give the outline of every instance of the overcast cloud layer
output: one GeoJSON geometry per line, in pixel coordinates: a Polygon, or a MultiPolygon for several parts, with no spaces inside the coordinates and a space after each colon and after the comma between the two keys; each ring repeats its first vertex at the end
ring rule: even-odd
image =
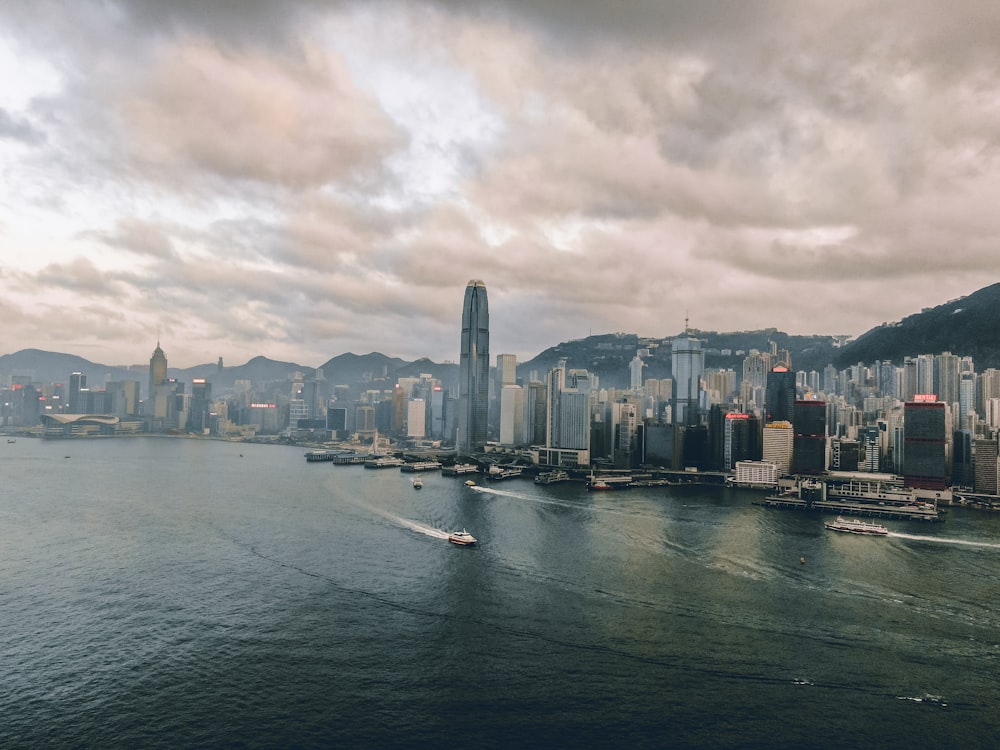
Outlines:
{"type": "Polygon", "coordinates": [[[173,367],[216,360],[238,365],[256,354],[317,366],[336,353],[377,351],[406,358],[457,359],[462,298],[469,279],[485,280],[490,298],[492,350],[528,357],[560,341],[613,330],[665,337],[681,331],[686,313],[696,329],[725,331],[774,327],[793,333],[854,334],[986,286],[1000,278],[1000,43],[1000,6],[993,2],[703,2],[361,3],[293,2],[41,2],[5,4],[0,23],[0,353],[31,347],[74,353],[111,365],[146,361],[158,337],[173,367]]]}

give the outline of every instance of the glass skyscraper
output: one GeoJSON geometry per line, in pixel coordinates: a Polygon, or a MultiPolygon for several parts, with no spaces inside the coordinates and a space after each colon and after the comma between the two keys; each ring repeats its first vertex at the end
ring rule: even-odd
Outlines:
{"type": "Polygon", "coordinates": [[[487,440],[489,389],[489,319],[487,293],[484,281],[470,280],[466,288],[462,316],[462,327],[460,351],[459,395],[456,425],[456,446],[458,454],[468,454],[484,450],[487,440]]]}
{"type": "Polygon", "coordinates": [[[701,398],[701,378],[704,367],[704,354],[701,341],[690,336],[686,328],[684,334],[676,338],[672,343],[673,423],[691,426],[698,425],[701,421],[699,409],[701,398]]]}

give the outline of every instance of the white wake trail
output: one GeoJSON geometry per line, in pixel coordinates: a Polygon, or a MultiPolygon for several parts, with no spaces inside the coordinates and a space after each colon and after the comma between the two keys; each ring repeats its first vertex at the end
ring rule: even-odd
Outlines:
{"type": "Polygon", "coordinates": [[[887,536],[917,541],[925,541],[948,544],[989,548],[1000,549],[1000,544],[958,539],[946,538],[918,535],[914,535],[896,532],[890,532],[887,536]]]}

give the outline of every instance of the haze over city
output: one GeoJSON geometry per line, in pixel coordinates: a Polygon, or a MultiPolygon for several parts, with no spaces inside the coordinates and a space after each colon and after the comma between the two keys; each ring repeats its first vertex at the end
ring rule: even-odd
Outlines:
{"type": "Polygon", "coordinates": [[[315,366],[337,353],[379,350],[396,357],[456,360],[459,346],[456,318],[467,279],[482,278],[490,289],[492,350],[526,358],[559,341],[618,330],[659,337],[682,331],[686,313],[700,330],[778,329],[800,334],[852,334],[971,292],[1000,274],[997,213],[1000,7],[984,2],[835,3],[538,3],[160,2],[60,3],[7,5],[0,26],[0,162],[0,312],[5,322],[0,353],[34,346],[110,363],[142,362],[158,338],[170,342],[171,365],[244,361],[258,354],[315,366]]]}

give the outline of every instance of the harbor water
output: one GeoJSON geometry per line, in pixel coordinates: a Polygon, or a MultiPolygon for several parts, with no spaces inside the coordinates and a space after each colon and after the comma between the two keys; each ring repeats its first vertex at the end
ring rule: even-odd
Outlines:
{"type": "Polygon", "coordinates": [[[467,488],[463,478],[425,472],[420,492],[406,473],[304,461],[304,449],[183,439],[18,440],[0,452],[0,660],[0,748],[617,747],[733,748],[826,747],[995,747],[1000,733],[1000,515],[954,508],[939,525],[888,521],[889,537],[871,538],[828,531],[819,515],[755,507],[752,493],[720,487],[660,487],[590,494],[579,484],[536,485],[522,478],[467,488]],[[480,540],[475,548],[450,545],[446,531],[466,528],[480,540]]]}

